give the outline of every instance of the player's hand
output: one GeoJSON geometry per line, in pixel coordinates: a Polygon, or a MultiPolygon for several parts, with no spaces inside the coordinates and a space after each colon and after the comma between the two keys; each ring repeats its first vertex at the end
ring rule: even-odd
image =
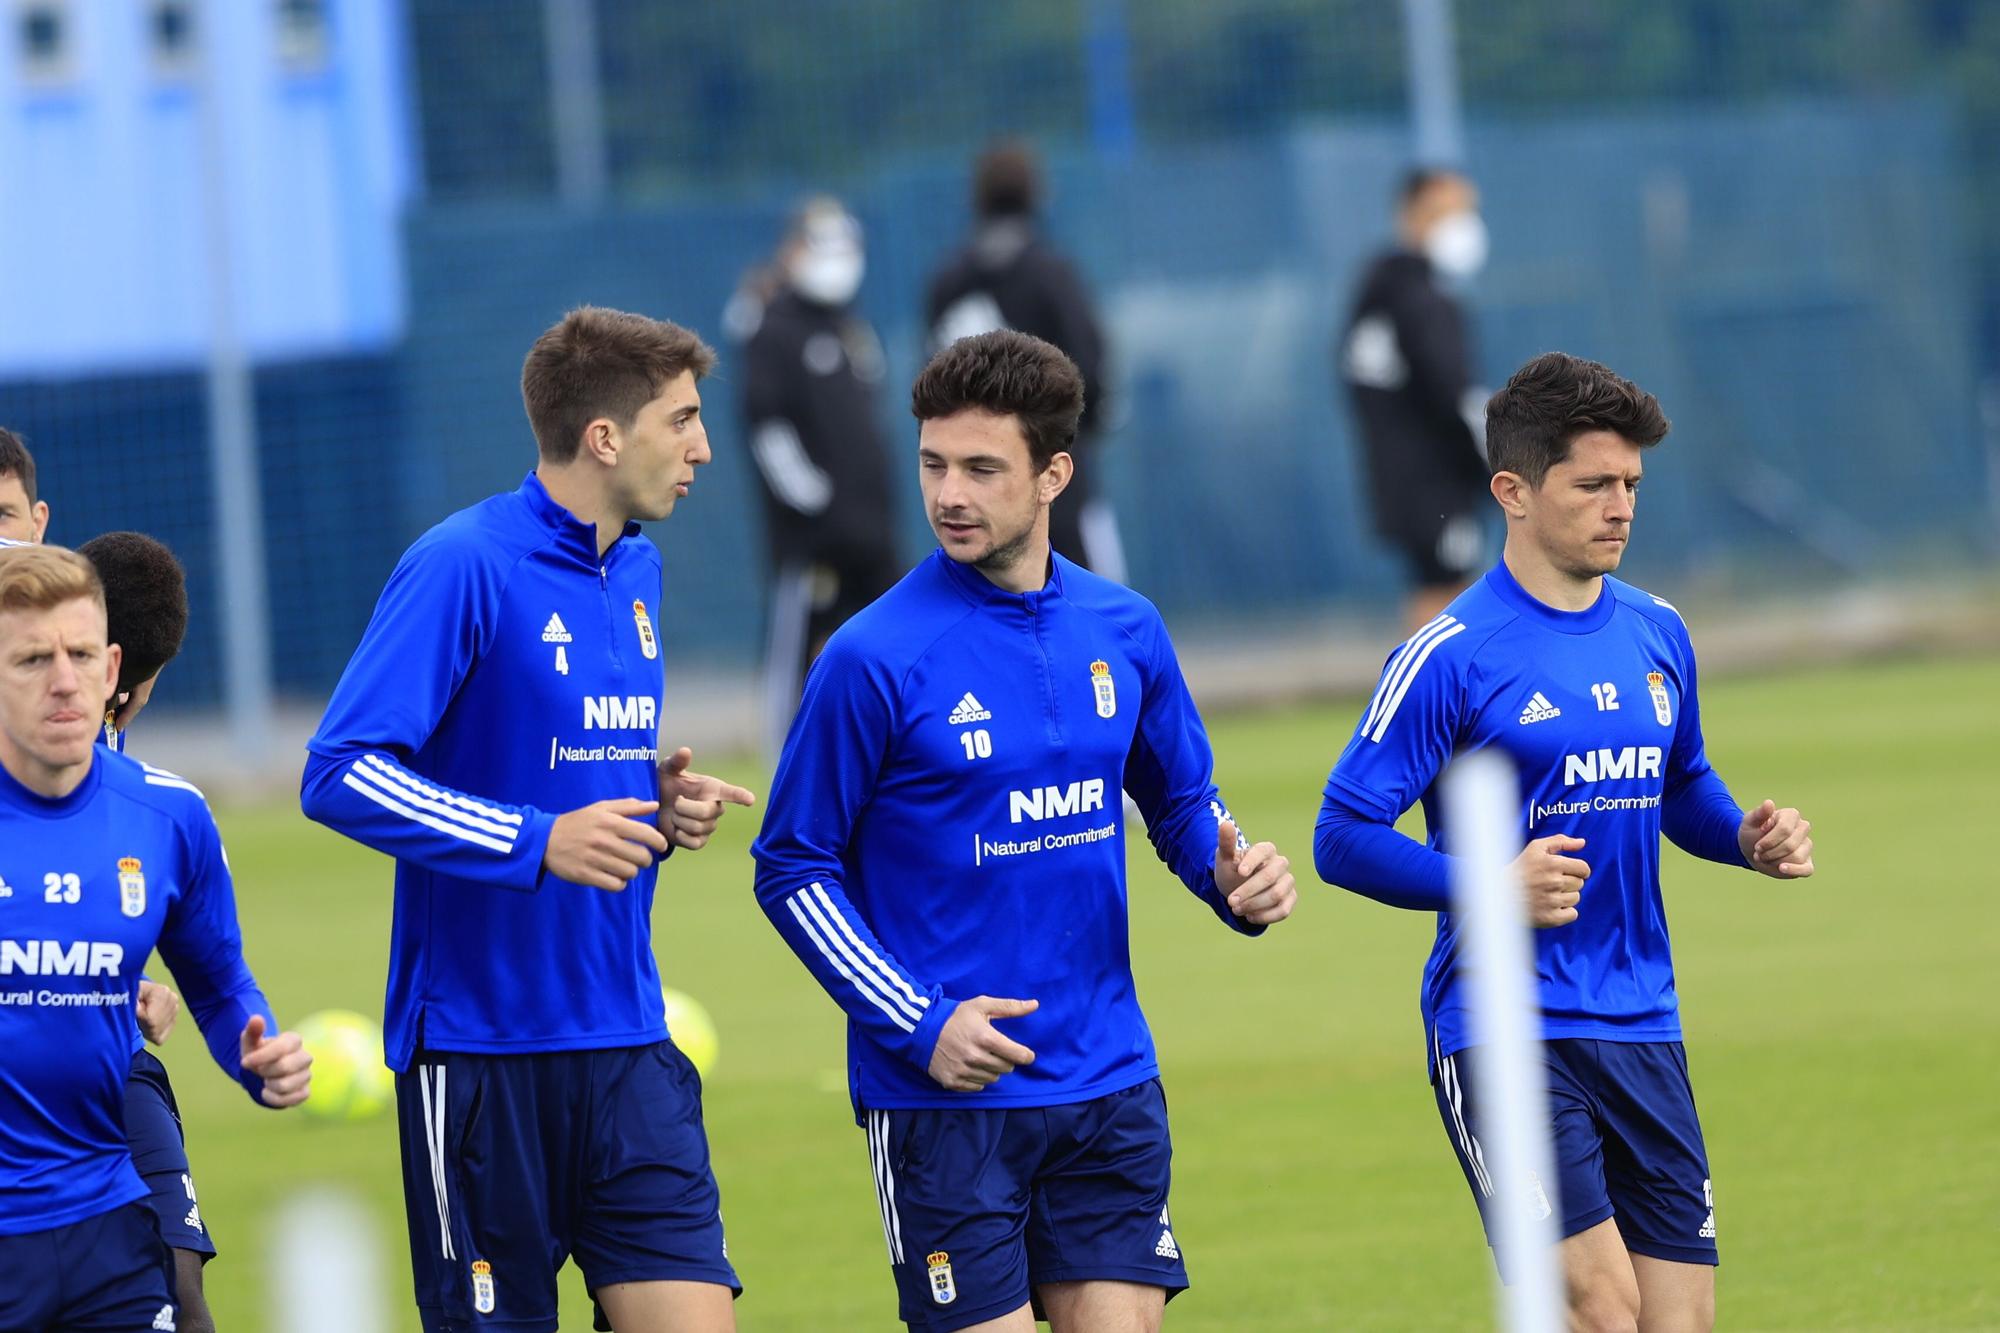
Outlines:
{"type": "Polygon", "coordinates": [[[1233,820],[1219,820],[1218,846],[1214,870],[1216,884],[1234,914],[1254,925],[1264,926],[1283,920],[1293,912],[1297,898],[1295,881],[1287,858],[1279,854],[1271,842],[1261,842],[1242,849],[1240,834],[1233,820]]]}
{"type": "Polygon", "coordinates": [[[1530,841],[1513,863],[1524,892],[1530,924],[1537,929],[1563,926],[1577,919],[1582,887],[1592,871],[1586,862],[1564,854],[1583,849],[1586,839],[1562,835],[1554,835],[1530,841]]]}
{"type": "Polygon", "coordinates": [[[136,1011],[137,1022],[145,1040],[157,1046],[164,1044],[176,1021],[180,1005],[178,997],[169,987],[142,978],[139,983],[136,1011]]]}
{"type": "Polygon", "coordinates": [[[661,813],[661,827],[676,846],[692,850],[702,848],[713,833],[727,805],[753,807],[758,799],[753,792],[710,776],[688,771],[692,758],[692,750],[684,745],[658,766],[661,813]]]}
{"type": "Polygon", "coordinates": [[[649,818],[659,811],[659,802],[624,798],[596,802],[556,818],[542,864],[559,878],[579,885],[620,892],[635,876],[667,851],[667,839],[649,818]]]}
{"type": "Polygon", "coordinates": [[[242,1068],[263,1078],[261,1098],[269,1106],[282,1108],[300,1104],[309,1097],[312,1058],[296,1032],[283,1032],[267,1039],[265,1020],[261,1015],[253,1015],[240,1036],[242,1068]]]}
{"type": "Polygon", "coordinates": [[[1033,1063],[1035,1052],[999,1033],[992,1020],[1024,1016],[1037,1010],[1039,1001],[990,997],[982,995],[959,1003],[941,1031],[927,1069],[931,1078],[948,1090],[966,1092],[980,1091],[1017,1067],[1033,1063]]]}
{"type": "Polygon", "coordinates": [[[1779,808],[1769,799],[1746,814],[1739,830],[1739,845],[1748,864],[1760,873],[1779,879],[1796,879],[1808,877],[1814,873],[1813,844],[1809,835],[1811,826],[1795,808],[1779,808]]]}

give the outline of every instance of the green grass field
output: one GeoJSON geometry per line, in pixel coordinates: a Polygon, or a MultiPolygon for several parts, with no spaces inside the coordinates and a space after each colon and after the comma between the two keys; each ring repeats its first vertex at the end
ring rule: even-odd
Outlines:
{"type": "MultiPolygon", "coordinates": [[[[2000,904],[1979,831],[2000,807],[2000,660],[1876,664],[1711,683],[1705,698],[1710,755],[1739,797],[1798,804],[1814,822],[1820,875],[1785,885],[1668,854],[1667,885],[1690,1053],[1717,1182],[1723,1324],[1741,1330],[2000,1328],[2000,904]]],[[[1223,790],[1250,830],[1278,841],[1299,866],[1303,900],[1296,918],[1261,942],[1233,938],[1136,844],[1131,904],[1140,987],[1161,1051],[1177,1149],[1173,1214],[1195,1286],[1169,1310],[1175,1330],[1447,1329],[1491,1326],[1490,1261],[1425,1083],[1416,989],[1432,923],[1320,885],[1310,871],[1310,833],[1326,771],[1357,715],[1345,704],[1212,719],[1223,790]]],[[[750,893],[751,818],[737,817],[711,849],[674,859],[654,919],[664,975],[708,1004],[723,1033],[706,1107],[735,1261],[747,1285],[738,1317],[745,1330],[854,1330],[897,1326],[867,1158],[844,1093],[839,1015],[765,921],[750,893]]],[[[379,1220],[393,1327],[414,1329],[393,1120],[332,1127],[256,1109],[214,1070],[191,1029],[169,1043],[204,1212],[223,1247],[208,1284],[223,1333],[288,1327],[267,1290],[267,1226],[277,1200],[308,1182],[352,1188],[379,1220]]],[[[223,812],[252,960],[283,1018],[337,1005],[379,1015],[390,916],[388,864],[281,806],[223,812]]],[[[565,1330],[590,1327],[579,1277],[565,1270],[565,1330]]]]}

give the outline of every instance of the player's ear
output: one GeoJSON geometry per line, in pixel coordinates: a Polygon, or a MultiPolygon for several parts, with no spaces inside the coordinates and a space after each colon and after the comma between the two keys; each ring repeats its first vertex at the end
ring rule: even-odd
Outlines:
{"type": "Polygon", "coordinates": [[[1525,493],[1529,488],[1521,475],[1508,471],[1499,471],[1492,476],[1489,483],[1491,493],[1507,515],[1511,518],[1525,518],[1525,493]]]}
{"type": "Polygon", "coordinates": [[[1074,460],[1069,452],[1056,452],[1038,479],[1039,498],[1042,504],[1050,503],[1065,490],[1074,473],[1074,460]]]}
{"type": "Polygon", "coordinates": [[[49,522],[50,510],[47,502],[38,500],[33,505],[31,511],[31,520],[34,532],[34,541],[39,544],[44,538],[49,522]]]}
{"type": "Polygon", "coordinates": [[[580,449],[580,454],[589,456],[606,465],[615,465],[623,441],[615,423],[608,418],[600,417],[591,420],[584,428],[580,449]]]}
{"type": "Polygon", "coordinates": [[[106,681],[109,695],[115,695],[122,664],[122,646],[116,643],[107,644],[105,656],[105,665],[108,673],[106,681]]]}

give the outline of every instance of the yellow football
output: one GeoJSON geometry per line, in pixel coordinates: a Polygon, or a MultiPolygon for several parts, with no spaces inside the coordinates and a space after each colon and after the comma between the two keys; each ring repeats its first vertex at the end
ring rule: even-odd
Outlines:
{"type": "Polygon", "coordinates": [[[313,1118],[336,1121],[363,1120],[379,1114],[394,1101],[394,1078],[384,1061],[383,1032],[373,1020],[352,1011],[334,1009],[317,1012],[300,1021],[296,1028],[313,1059],[310,1096],[300,1109],[313,1118]]]}
{"type": "Polygon", "coordinates": [[[685,993],[671,988],[662,988],[666,1024],[673,1042],[690,1060],[705,1080],[712,1074],[719,1052],[719,1039],[713,1020],[701,1004],[685,993]]]}

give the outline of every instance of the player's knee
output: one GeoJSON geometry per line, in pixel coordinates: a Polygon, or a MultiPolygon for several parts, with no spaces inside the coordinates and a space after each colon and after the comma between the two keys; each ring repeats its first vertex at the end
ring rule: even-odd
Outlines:
{"type": "Polygon", "coordinates": [[[1639,1290],[1631,1275],[1607,1272],[1592,1275],[1580,1282],[1572,1282],[1569,1297],[1571,1329],[1578,1333],[1637,1333],[1641,1306],[1639,1290]]]}

